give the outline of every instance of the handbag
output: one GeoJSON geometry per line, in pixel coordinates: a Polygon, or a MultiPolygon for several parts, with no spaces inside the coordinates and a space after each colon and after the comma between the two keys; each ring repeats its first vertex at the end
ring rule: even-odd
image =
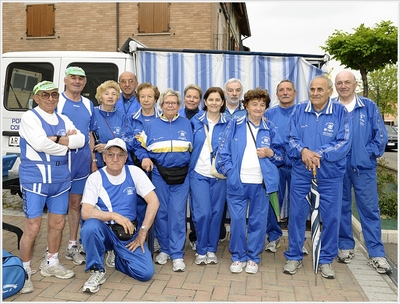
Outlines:
{"type": "Polygon", "coordinates": [[[160,174],[163,179],[168,185],[172,185],[183,184],[187,175],[189,167],[189,164],[186,165],[182,167],[174,167],[168,168],[161,165],[153,158],[151,158],[152,161],[156,166],[160,174]]]}
{"type": "Polygon", "coordinates": [[[118,238],[120,240],[125,241],[130,240],[133,236],[136,230],[137,222],[135,219],[132,223],[134,227],[134,229],[133,234],[126,233],[123,226],[117,223],[113,224],[109,224],[109,226],[118,238]]]}
{"type": "Polygon", "coordinates": [[[17,256],[15,256],[3,249],[3,253],[2,276],[2,292],[3,290],[2,298],[3,300],[17,293],[23,288],[27,274],[23,266],[22,260],[17,256]]]}
{"type": "Polygon", "coordinates": [[[204,123],[204,127],[208,144],[209,146],[211,158],[211,163],[210,174],[215,177],[219,179],[226,179],[226,176],[220,173],[216,170],[216,156],[212,154],[213,150],[211,144],[209,133],[206,125],[204,123]]]}

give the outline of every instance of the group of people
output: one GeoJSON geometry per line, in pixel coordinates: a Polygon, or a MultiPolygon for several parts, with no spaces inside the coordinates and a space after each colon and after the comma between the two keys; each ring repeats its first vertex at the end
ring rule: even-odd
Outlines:
{"type": "Polygon", "coordinates": [[[66,279],[72,278],[75,274],[60,263],[58,256],[67,213],[69,225],[69,237],[65,258],[77,265],[85,264],[85,271],[91,275],[82,288],[86,292],[96,293],[106,280],[106,264],[140,281],[149,281],[154,273],[153,259],[146,241],[148,231],[154,224],[154,234],[160,247],[155,263],[163,265],[172,260],[172,271],[185,271],[184,253],[187,231],[187,207],[189,203],[190,230],[189,239],[195,252],[195,265],[218,264],[217,252],[219,241],[225,237],[225,216],[230,215],[230,231],[231,273],[257,273],[263,249],[276,252],[280,245],[282,230],[269,200],[277,191],[280,210],[286,209],[289,246],[284,255],[287,260],[282,272],[293,275],[302,265],[303,255],[308,253],[304,245],[307,219],[310,209],[307,199],[314,171],[318,179],[320,196],[320,212],[322,225],[319,267],[323,278],[335,278],[332,262],[350,263],[354,256],[354,242],[351,223],[352,187],[355,195],[371,265],[380,273],[390,273],[391,269],[386,260],[381,236],[376,177],[377,158],[383,155],[387,139],[385,126],[375,102],[355,94],[357,84],[355,76],[349,71],[339,72],[334,82],[339,96],[333,100],[333,82],[321,74],[310,81],[308,100],[295,105],[296,90],[292,80],[282,80],[276,88],[278,106],[270,107],[271,98],[267,90],[258,87],[244,93],[241,81],[235,78],[229,79],[222,87],[210,87],[204,94],[198,85],[190,84],[185,88],[183,103],[180,92],[170,89],[161,92],[151,83],[139,83],[132,72],[122,72],[118,82],[107,80],[97,88],[96,96],[99,106],[95,107],[91,101],[80,94],[86,83],[85,71],[79,67],[68,67],[65,72],[65,91],[60,94],[56,85],[50,81],[41,81],[33,88],[33,98],[38,106],[23,114],[20,127],[21,145],[20,180],[26,219],[21,244],[21,258],[28,275],[21,293],[33,292],[31,261],[35,240],[40,230],[44,205],[48,210],[47,249],[40,267],[41,275],[66,279]]]}

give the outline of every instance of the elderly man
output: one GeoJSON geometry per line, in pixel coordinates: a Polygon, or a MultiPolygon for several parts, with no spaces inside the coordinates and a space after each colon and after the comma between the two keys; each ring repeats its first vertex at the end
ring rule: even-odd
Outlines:
{"type": "Polygon", "coordinates": [[[24,231],[20,243],[20,254],[24,268],[28,275],[24,285],[20,292],[25,293],[33,292],[34,288],[31,278],[32,271],[30,265],[36,238],[40,230],[44,205],[48,210],[48,223],[47,236],[48,248],[41,271],[42,275],[47,277],[52,276],[63,279],[68,279],[74,277],[74,272],[65,268],[60,262],[58,256],[68,208],[68,191],[71,186],[71,176],[68,167],[68,150],[83,147],[85,138],[67,116],[60,115],[55,112],[59,99],[58,87],[51,81],[42,81],[33,88],[33,99],[39,106],[22,114],[20,130],[20,146],[21,152],[20,156],[21,162],[19,169],[19,176],[21,185],[25,218],[24,231]]]}
{"type": "Polygon", "coordinates": [[[76,266],[85,263],[85,257],[83,254],[84,250],[78,242],[78,234],[80,222],[80,204],[85,183],[91,171],[97,169],[94,157],[92,160],[92,152],[94,148],[94,139],[91,132],[96,130],[97,126],[95,122],[94,107],[92,101],[81,95],[82,92],[87,82],[85,71],[81,67],[71,66],[66,69],[64,78],[65,90],[61,95],[59,103],[57,107],[57,113],[66,115],[85,136],[85,145],[79,149],[70,149],[70,160],[71,178],[72,182],[69,197],[68,224],[69,222],[69,241],[66,249],[65,258],[72,261],[76,266]]]}
{"type": "Polygon", "coordinates": [[[154,191],[155,188],[143,170],[133,165],[125,165],[128,156],[125,142],[119,138],[115,138],[107,142],[103,156],[106,166],[91,174],[86,183],[82,201],[82,218],[84,222],[81,231],[82,241],[86,249],[86,271],[90,271],[90,277],[83,287],[84,292],[95,293],[106,280],[106,273],[104,265],[104,255],[106,251],[115,250],[115,269],[139,281],[147,281],[151,279],[154,273],[154,267],[151,254],[145,242],[148,230],[152,225],[159,206],[159,201],[154,191]],[[136,228],[137,206],[137,195],[141,196],[147,204],[147,208],[145,217],[140,228],[136,228]]]}
{"type": "Polygon", "coordinates": [[[290,203],[288,232],[289,248],[284,253],[287,261],[283,269],[284,273],[293,275],[302,266],[304,237],[306,228],[306,221],[310,208],[306,198],[311,189],[312,173],[316,169],[320,195],[320,203],[319,208],[322,221],[321,244],[320,257],[318,263],[323,278],[334,279],[335,273],[332,267],[332,262],[337,255],[338,236],[343,183],[346,163],[346,156],[349,151],[351,143],[350,131],[351,123],[348,118],[348,114],[344,106],[331,100],[330,97],[333,91],[332,81],[327,76],[319,75],[312,80],[309,87],[309,101],[299,104],[290,120],[285,141],[287,154],[292,161],[292,174],[290,194],[290,203]]]}
{"type": "Polygon", "coordinates": [[[134,114],[139,110],[141,106],[139,102],[136,97],[136,93],[135,91],[138,85],[138,82],[136,77],[132,72],[126,71],[120,75],[118,82],[121,90],[121,95],[115,106],[117,110],[118,110],[124,113],[129,117],[130,117],[134,114]]]}
{"type": "Polygon", "coordinates": [[[370,259],[368,264],[381,274],[389,274],[393,271],[387,261],[383,243],[381,237],[381,225],[376,175],[377,159],[383,155],[388,138],[384,122],[378,107],[372,100],[359,96],[355,93],[357,86],[356,78],[350,71],[345,70],[337,74],[335,81],[335,86],[338,93],[338,101],[346,107],[353,122],[351,150],[347,156],[346,169],[343,184],[343,195],[339,236],[339,252],[337,260],[342,263],[350,263],[355,256],[354,251],[355,243],[352,228],[352,187],[354,190],[356,203],[360,216],[363,234],[370,259]]]}
{"type": "Polygon", "coordinates": [[[236,78],[231,78],[226,82],[224,86],[225,92],[225,96],[227,101],[225,114],[228,119],[246,115],[246,112],[242,104],[242,100],[244,92],[243,91],[243,86],[240,80],[236,78]]]}

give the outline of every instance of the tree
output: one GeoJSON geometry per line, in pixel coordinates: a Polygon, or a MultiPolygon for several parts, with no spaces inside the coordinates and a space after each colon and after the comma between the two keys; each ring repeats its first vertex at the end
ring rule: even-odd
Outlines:
{"type": "Polygon", "coordinates": [[[347,68],[359,71],[361,75],[363,84],[363,96],[368,97],[368,84],[367,75],[368,73],[384,67],[388,64],[396,64],[398,59],[398,28],[392,25],[392,21],[382,21],[373,28],[365,27],[363,23],[357,28],[353,34],[337,30],[326,40],[326,46],[321,46],[322,49],[330,54],[332,58],[338,61],[347,68]]]}
{"type": "Polygon", "coordinates": [[[398,69],[398,65],[389,64],[383,68],[374,71],[369,73],[368,77],[369,89],[370,97],[376,102],[383,117],[386,114],[391,114],[397,116],[397,111],[398,89],[398,79],[397,75],[398,69]]]}

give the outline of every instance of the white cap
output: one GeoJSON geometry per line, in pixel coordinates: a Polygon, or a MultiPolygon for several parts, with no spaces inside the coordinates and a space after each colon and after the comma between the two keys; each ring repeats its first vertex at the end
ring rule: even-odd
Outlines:
{"type": "Polygon", "coordinates": [[[114,138],[114,139],[108,141],[104,149],[105,151],[111,147],[113,147],[115,146],[120,148],[126,152],[127,152],[126,144],[125,143],[122,139],[118,138],[114,138]]]}

